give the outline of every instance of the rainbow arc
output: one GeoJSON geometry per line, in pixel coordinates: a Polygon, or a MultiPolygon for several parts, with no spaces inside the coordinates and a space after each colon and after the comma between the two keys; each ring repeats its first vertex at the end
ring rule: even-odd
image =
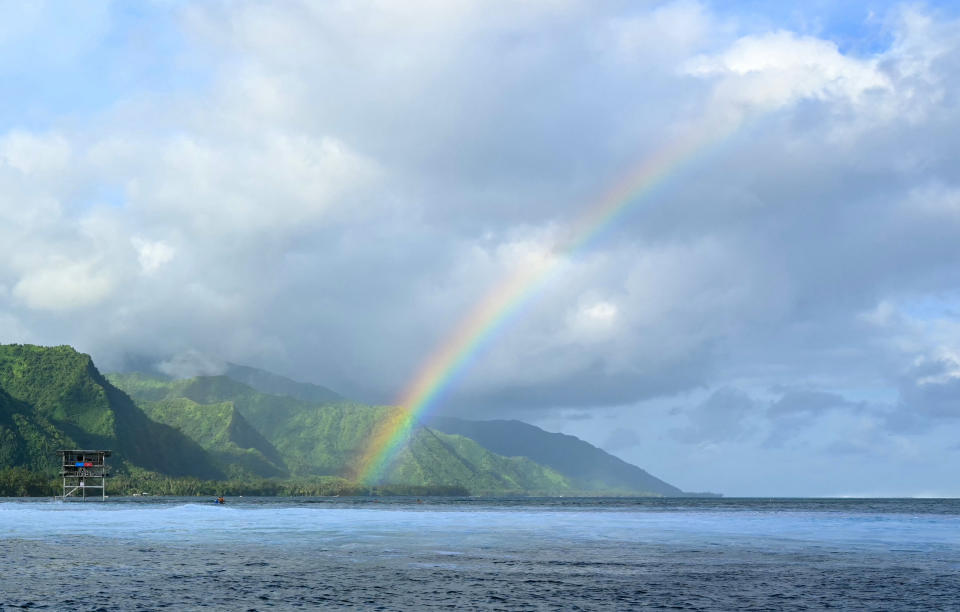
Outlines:
{"type": "Polygon", "coordinates": [[[405,443],[418,420],[436,406],[440,397],[465,370],[474,359],[538,292],[541,287],[571,258],[630,209],[649,199],[658,187],[732,134],[738,125],[727,122],[721,127],[703,128],[691,131],[687,137],[677,139],[643,161],[609,190],[585,208],[543,258],[520,267],[485,295],[436,347],[398,398],[390,414],[379,423],[359,464],[359,481],[371,484],[379,481],[405,443]]]}

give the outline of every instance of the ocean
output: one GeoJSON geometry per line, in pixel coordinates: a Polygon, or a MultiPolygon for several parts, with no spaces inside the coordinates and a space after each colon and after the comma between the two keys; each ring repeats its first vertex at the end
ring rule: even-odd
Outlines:
{"type": "Polygon", "coordinates": [[[683,610],[960,610],[960,500],[551,498],[547,499],[411,498],[230,498],[225,506],[213,505],[212,499],[139,497],[65,503],[43,499],[0,499],[0,609],[68,610],[258,610],[327,609],[413,610],[424,609],[560,610],[678,609],[683,610]]]}

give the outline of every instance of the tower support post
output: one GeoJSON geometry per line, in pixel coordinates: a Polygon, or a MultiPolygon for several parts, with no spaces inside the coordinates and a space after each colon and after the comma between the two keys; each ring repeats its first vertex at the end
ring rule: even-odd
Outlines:
{"type": "Polygon", "coordinates": [[[87,491],[92,488],[90,499],[95,499],[94,494],[99,489],[101,501],[106,499],[105,489],[106,480],[109,476],[109,467],[106,463],[106,458],[113,454],[109,450],[67,449],[57,450],[60,459],[62,486],[62,499],[74,498],[84,501],[88,498],[87,491]]]}

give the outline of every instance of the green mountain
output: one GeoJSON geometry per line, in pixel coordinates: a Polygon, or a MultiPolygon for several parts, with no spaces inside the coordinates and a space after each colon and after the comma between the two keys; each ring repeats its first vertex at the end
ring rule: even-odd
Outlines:
{"type": "Polygon", "coordinates": [[[228,363],[224,375],[236,381],[244,384],[262,393],[292,397],[315,403],[330,403],[344,400],[344,398],[332,390],[323,386],[300,382],[263,370],[246,366],[228,363]]]}
{"type": "Polygon", "coordinates": [[[47,419],[40,415],[29,405],[14,398],[0,388],[0,466],[23,466],[31,470],[51,472],[55,468],[50,464],[57,449],[74,446],[63,433],[55,428],[47,419]]]}
{"type": "Polygon", "coordinates": [[[120,472],[138,468],[175,476],[193,476],[201,478],[220,478],[224,476],[200,446],[174,428],[151,420],[134,403],[129,397],[107,381],[95,367],[90,357],[67,346],[43,347],[28,345],[0,345],[0,457],[7,466],[20,466],[52,474],[58,471],[55,452],[59,448],[98,448],[114,450],[113,463],[120,472]]]}
{"type": "MultiPolygon", "coordinates": [[[[583,492],[622,494],[642,493],[669,496],[702,495],[683,492],[678,488],[574,436],[548,432],[529,424],[514,420],[478,421],[444,417],[433,417],[426,423],[433,431],[460,436],[472,440],[493,453],[508,457],[525,457],[564,476],[573,489],[583,492]]],[[[247,378],[251,387],[263,392],[270,392],[268,388],[258,386],[258,380],[268,380],[271,375],[261,370],[245,368],[258,374],[247,378]]],[[[309,399],[307,395],[301,395],[296,387],[289,386],[284,393],[294,398],[309,399]]]]}
{"type": "Polygon", "coordinates": [[[470,438],[492,451],[506,456],[524,455],[540,464],[547,466],[568,477],[575,488],[586,491],[625,492],[645,491],[667,496],[685,496],[683,491],[651,475],[643,469],[628,463],[574,436],[548,432],[529,424],[514,420],[475,421],[445,417],[433,417],[429,422],[430,426],[437,430],[470,438]]]}
{"type": "Polygon", "coordinates": [[[187,398],[176,398],[155,402],[142,402],[138,405],[150,419],[172,427],[187,435],[204,449],[220,469],[231,478],[255,476],[264,477],[279,477],[288,475],[283,460],[276,451],[243,417],[230,401],[211,404],[199,404],[187,398]]]}
{"type": "MultiPolygon", "coordinates": [[[[21,483],[8,490],[21,490],[27,476],[57,473],[55,450],[62,448],[111,448],[115,472],[128,480],[126,489],[148,481],[159,490],[207,490],[228,477],[266,489],[316,491],[332,487],[347,490],[361,473],[368,441],[397,416],[397,407],[364,405],[347,401],[325,387],[300,383],[250,367],[229,365],[228,375],[176,380],[141,374],[101,375],[89,356],[65,346],[0,345],[0,464],[6,477],[21,483]],[[9,470],[28,470],[18,476],[9,470]],[[189,479],[173,483],[169,477],[189,479]]],[[[443,487],[480,494],[555,494],[600,493],[683,495],[678,489],[574,437],[550,433],[517,421],[474,421],[438,418],[412,428],[380,481],[413,489],[443,487]]],[[[27,487],[47,487],[41,479],[27,487]]]]}
{"type": "MultiPolygon", "coordinates": [[[[394,414],[396,408],[385,406],[369,406],[348,402],[322,403],[260,392],[226,376],[199,377],[173,381],[142,374],[111,374],[111,381],[131,395],[150,417],[177,428],[223,462],[228,446],[234,454],[239,447],[258,452],[276,468],[282,466],[292,476],[336,476],[356,478],[362,469],[361,462],[369,440],[378,428],[394,414]],[[238,438],[227,435],[227,421],[239,417],[257,433],[256,445],[242,447],[238,438]]],[[[471,439],[418,426],[413,429],[382,480],[389,483],[416,486],[458,486],[476,493],[535,492],[549,494],[571,491],[570,483],[564,476],[525,457],[504,457],[491,452],[471,439]]],[[[255,455],[251,453],[246,457],[256,463],[255,455]]]]}

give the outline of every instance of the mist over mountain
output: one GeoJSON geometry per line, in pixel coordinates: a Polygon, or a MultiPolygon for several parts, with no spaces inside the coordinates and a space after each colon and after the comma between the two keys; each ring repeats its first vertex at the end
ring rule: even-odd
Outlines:
{"type": "Polygon", "coordinates": [[[960,495],[960,421],[951,407],[960,402],[960,168],[956,162],[960,127],[960,4],[956,0],[841,2],[546,0],[499,4],[473,2],[239,2],[15,2],[3,14],[0,94],[0,342],[75,345],[105,371],[145,371],[163,359],[168,375],[223,375],[231,363],[257,366],[373,405],[391,402],[473,323],[480,345],[442,392],[444,416],[527,421],[546,430],[572,434],[684,488],[716,488],[738,495],[960,495]],[[181,356],[211,356],[200,368],[180,368],[181,356]]]}
{"type": "MultiPolygon", "coordinates": [[[[249,448],[249,459],[256,460],[255,453],[276,458],[291,476],[337,476],[355,479],[365,467],[360,463],[376,427],[393,413],[393,407],[370,406],[344,401],[319,403],[290,396],[262,393],[227,376],[206,376],[177,380],[168,380],[135,373],[111,375],[111,380],[134,398],[146,413],[167,423],[180,425],[182,431],[216,456],[224,458],[226,452],[234,452],[239,440],[214,433],[225,431],[231,419],[242,418],[258,435],[259,448],[249,448]]],[[[453,486],[488,494],[521,493],[559,494],[576,490],[564,476],[525,457],[501,457],[467,438],[416,427],[384,475],[383,482],[413,486],[453,486]]],[[[266,383],[269,388],[276,388],[276,376],[246,368],[242,371],[247,379],[266,383]]],[[[317,389],[305,385],[288,387],[292,391],[314,398],[317,389]]]]}
{"type": "MultiPolygon", "coordinates": [[[[21,467],[51,476],[57,470],[55,452],[62,447],[112,449],[117,473],[232,480],[336,477],[348,483],[366,473],[365,455],[376,430],[396,416],[398,407],[365,405],[347,400],[323,386],[300,383],[259,369],[231,364],[226,371],[249,384],[225,375],[182,378],[132,372],[102,375],[89,357],[67,346],[0,345],[0,458],[7,468],[21,467]]],[[[685,495],[679,489],[572,436],[552,434],[520,421],[473,422],[460,419],[439,418],[413,426],[376,484],[469,491],[475,494],[594,495],[685,495]]]]}
{"type": "MultiPolygon", "coordinates": [[[[425,425],[437,431],[465,437],[496,454],[508,457],[525,457],[537,463],[555,470],[569,479],[571,488],[584,491],[625,492],[645,492],[668,496],[689,495],[678,488],[651,475],[644,470],[626,462],[574,436],[547,432],[538,427],[516,420],[501,420],[481,421],[435,416],[425,421],[425,425]]],[[[296,382],[260,369],[232,364],[224,376],[232,379],[241,380],[256,390],[266,393],[276,392],[309,402],[319,395],[323,397],[328,393],[339,396],[325,387],[296,382]]],[[[224,395],[216,394],[212,396],[194,389],[195,383],[186,383],[181,392],[208,401],[224,395]]],[[[207,379],[199,388],[222,388],[230,384],[217,379],[207,379]]]]}
{"type": "Polygon", "coordinates": [[[261,392],[276,395],[284,395],[312,402],[325,403],[343,400],[344,398],[332,390],[324,386],[300,382],[260,369],[227,362],[223,375],[245,384],[261,392]]]}

